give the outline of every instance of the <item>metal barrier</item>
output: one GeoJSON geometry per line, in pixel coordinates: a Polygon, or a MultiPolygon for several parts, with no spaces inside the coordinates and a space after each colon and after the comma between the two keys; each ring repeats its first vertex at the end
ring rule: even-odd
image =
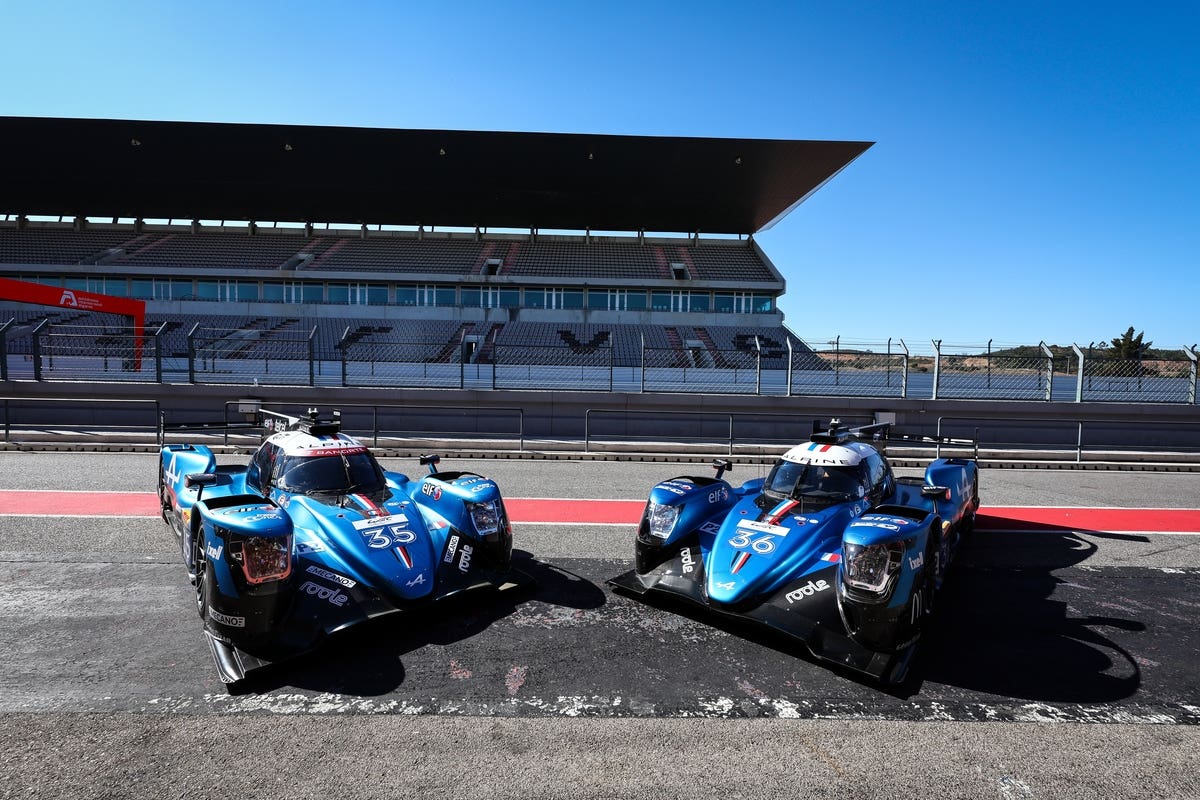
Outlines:
{"type": "Polygon", "coordinates": [[[1132,429],[1128,421],[1066,419],[1042,417],[1000,417],[942,416],[937,419],[936,436],[966,436],[976,441],[976,452],[983,448],[1057,450],[1074,454],[1075,463],[1082,463],[1085,452],[1110,451],[1132,451],[1200,453],[1200,421],[1140,421],[1132,429]],[[989,434],[996,431],[1005,431],[1006,439],[991,438],[989,434]],[[1106,441],[1099,438],[1106,427],[1111,434],[1106,441]],[[1035,437],[1037,441],[1021,441],[1023,431],[1026,439],[1035,437]],[[1093,438],[1088,440],[1089,431],[1093,438]]]}
{"type": "MultiPolygon", "coordinates": [[[[584,414],[584,453],[591,453],[592,442],[597,438],[592,421],[593,416],[609,415],[620,418],[620,431],[609,435],[609,441],[687,444],[722,444],[729,454],[733,454],[735,441],[744,445],[772,445],[789,446],[808,440],[817,422],[827,422],[827,417],[819,418],[788,413],[678,411],[667,410],[633,411],[626,409],[608,409],[588,408],[584,414]],[[741,436],[735,427],[736,422],[754,425],[755,429],[741,436]],[[655,431],[652,435],[633,433],[638,429],[655,431]]],[[[875,420],[872,416],[842,414],[839,419],[848,424],[869,424],[875,420]]]]}
{"type": "Polygon", "coordinates": [[[156,400],[126,399],[91,399],[84,401],[76,399],[33,396],[7,396],[0,399],[4,416],[3,427],[4,443],[11,444],[13,427],[24,429],[37,429],[53,432],[85,432],[89,433],[111,431],[123,433],[157,433],[161,411],[160,402],[156,400]],[[68,408],[77,409],[82,401],[87,407],[98,406],[109,411],[116,410],[121,418],[126,417],[125,409],[129,409],[135,419],[118,422],[99,422],[92,418],[95,414],[83,415],[75,414],[68,420],[61,409],[68,408]],[[14,420],[14,411],[20,411],[23,415],[14,420]]]}

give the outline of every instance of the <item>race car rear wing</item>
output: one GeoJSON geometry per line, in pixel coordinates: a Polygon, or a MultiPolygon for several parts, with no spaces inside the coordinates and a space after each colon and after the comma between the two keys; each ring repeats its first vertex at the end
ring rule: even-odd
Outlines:
{"type": "Polygon", "coordinates": [[[853,428],[841,425],[839,420],[835,418],[830,421],[827,429],[821,431],[819,422],[814,422],[814,430],[810,441],[827,444],[839,444],[855,440],[869,441],[879,449],[885,451],[888,443],[901,443],[911,446],[934,446],[939,457],[942,446],[953,447],[971,448],[976,458],[978,454],[978,442],[973,439],[933,435],[899,433],[892,430],[894,423],[890,422],[877,423],[853,428]]]}
{"type": "Polygon", "coordinates": [[[317,408],[311,406],[303,416],[295,416],[263,408],[259,405],[239,402],[237,410],[246,417],[242,420],[231,420],[228,416],[231,404],[226,404],[226,418],[220,421],[186,422],[166,422],[165,412],[160,413],[158,438],[160,447],[164,444],[166,434],[187,432],[206,433],[258,433],[264,437],[283,431],[299,430],[316,435],[337,434],[341,427],[341,410],[333,410],[331,414],[322,416],[317,408]]]}

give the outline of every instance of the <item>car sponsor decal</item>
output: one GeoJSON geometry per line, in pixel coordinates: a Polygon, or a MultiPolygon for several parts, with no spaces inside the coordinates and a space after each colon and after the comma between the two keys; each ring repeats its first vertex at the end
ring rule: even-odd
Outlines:
{"type": "Polygon", "coordinates": [[[307,573],[317,576],[338,584],[347,588],[353,588],[357,582],[349,578],[314,565],[307,566],[307,573]]]}
{"type": "Polygon", "coordinates": [[[424,584],[425,580],[424,574],[419,574],[414,578],[404,584],[408,587],[411,587],[424,584]]]}
{"type": "Polygon", "coordinates": [[[695,568],[695,560],[692,551],[690,547],[684,546],[680,551],[680,557],[682,572],[686,574],[693,572],[695,568]]]}
{"type": "Polygon", "coordinates": [[[728,582],[716,583],[715,582],[714,587],[725,591],[732,591],[736,584],[733,580],[728,582]]]}
{"type": "Polygon", "coordinates": [[[738,521],[737,528],[740,530],[746,530],[778,536],[785,536],[790,532],[788,528],[768,522],[762,522],[746,519],[738,521]]]}
{"type": "Polygon", "coordinates": [[[449,540],[444,558],[443,559],[445,563],[452,563],[460,540],[459,535],[452,535],[449,540]]]}
{"type": "Polygon", "coordinates": [[[209,607],[208,612],[209,618],[216,623],[229,627],[245,628],[245,617],[227,615],[217,611],[209,607]]]}
{"type": "Polygon", "coordinates": [[[909,558],[908,561],[910,568],[914,570],[921,568],[924,564],[923,553],[919,553],[915,558],[909,558]]]}
{"type": "Polygon", "coordinates": [[[345,594],[339,589],[325,587],[311,581],[307,581],[301,585],[297,591],[313,596],[326,601],[337,607],[343,607],[349,599],[349,596],[345,594]]]}
{"type": "Polygon", "coordinates": [[[416,534],[404,526],[390,525],[383,527],[360,531],[365,538],[367,546],[372,549],[386,549],[394,546],[410,544],[416,540],[416,534]]]}
{"type": "Polygon", "coordinates": [[[731,565],[731,574],[737,574],[749,559],[751,557],[749,552],[742,551],[736,554],[731,565]]]}
{"type": "Polygon", "coordinates": [[[214,548],[211,544],[207,544],[205,550],[205,554],[208,559],[212,561],[220,561],[223,553],[223,545],[214,548]]]}
{"type": "Polygon", "coordinates": [[[806,584],[791,591],[786,594],[786,599],[790,605],[803,600],[814,595],[819,592],[827,590],[830,587],[826,580],[819,580],[815,581],[810,580],[806,584]]]}
{"type": "Polygon", "coordinates": [[[463,573],[467,573],[470,567],[473,551],[472,546],[464,544],[461,549],[458,569],[463,573]]]}
{"type": "Polygon", "coordinates": [[[709,492],[707,500],[709,504],[715,504],[724,502],[728,500],[729,494],[728,489],[723,486],[709,492]]]}
{"type": "Polygon", "coordinates": [[[442,494],[442,488],[439,486],[427,480],[421,486],[422,495],[423,494],[430,497],[435,501],[439,501],[442,494]]]}
{"type": "Polygon", "coordinates": [[[355,529],[361,531],[382,526],[406,526],[410,523],[408,517],[402,513],[381,516],[360,520],[353,521],[352,524],[355,529]]]}
{"type": "Polygon", "coordinates": [[[710,521],[703,524],[699,527],[699,531],[704,533],[715,534],[719,532],[720,528],[719,523],[710,521]]]}
{"type": "Polygon", "coordinates": [[[295,550],[297,554],[302,554],[322,552],[326,550],[325,546],[320,540],[313,538],[302,539],[298,537],[295,541],[295,550]]]}

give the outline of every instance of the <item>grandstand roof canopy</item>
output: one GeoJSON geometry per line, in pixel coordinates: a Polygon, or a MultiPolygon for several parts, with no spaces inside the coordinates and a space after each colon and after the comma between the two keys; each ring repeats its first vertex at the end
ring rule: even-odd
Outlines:
{"type": "Polygon", "coordinates": [[[83,119],[0,117],[0,213],[126,218],[336,222],[463,227],[749,234],[768,228],[868,148],[871,142],[742,139],[537,133],[378,129],[343,127],[83,119]]]}

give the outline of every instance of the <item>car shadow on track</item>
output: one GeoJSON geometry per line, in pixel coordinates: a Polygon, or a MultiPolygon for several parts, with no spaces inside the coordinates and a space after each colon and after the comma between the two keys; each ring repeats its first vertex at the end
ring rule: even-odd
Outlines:
{"type": "Polygon", "coordinates": [[[478,593],[407,614],[398,614],[369,622],[330,637],[320,648],[302,656],[269,667],[228,688],[231,694],[253,694],[273,692],[288,687],[349,696],[376,697],[396,691],[406,681],[405,656],[427,646],[446,647],[453,645],[468,653],[477,648],[470,641],[516,611],[521,604],[534,599],[546,604],[574,609],[591,609],[605,604],[605,594],[596,584],[569,571],[536,559],[526,551],[514,550],[512,566],[532,579],[532,585],[493,594],[491,599],[478,593]]]}
{"type": "Polygon", "coordinates": [[[1117,581],[1099,572],[1062,571],[1081,565],[1098,549],[1092,539],[1146,541],[1146,537],[1041,525],[1025,532],[1017,521],[1005,532],[978,531],[966,540],[940,594],[939,603],[910,678],[918,692],[920,680],[1023,701],[1078,703],[1118,702],[1137,694],[1144,676],[1135,653],[1149,645],[1148,620],[1138,618],[1145,603],[1130,594],[1138,590],[1138,583],[1117,581]],[[1121,617],[1106,612],[1121,611],[1121,617]]]}

